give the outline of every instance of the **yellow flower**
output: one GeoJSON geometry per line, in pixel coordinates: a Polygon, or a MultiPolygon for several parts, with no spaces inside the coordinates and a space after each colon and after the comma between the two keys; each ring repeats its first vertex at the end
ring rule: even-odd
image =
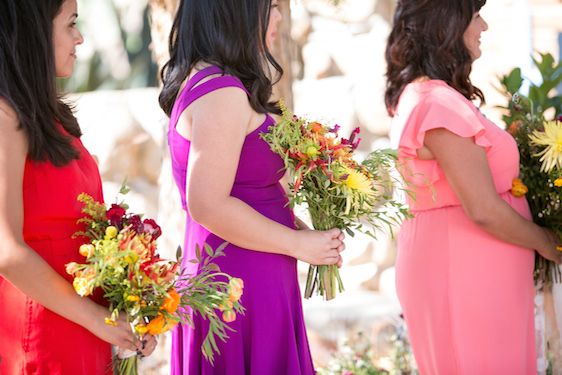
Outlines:
{"type": "Polygon", "coordinates": [[[86,278],[82,277],[76,277],[73,282],[73,286],[76,292],[82,297],[90,295],[92,292],[92,288],[90,284],[90,280],[86,278]]]}
{"type": "Polygon", "coordinates": [[[67,264],[65,268],[67,274],[72,275],[77,271],[78,264],[75,262],[71,262],[67,264]]]}
{"type": "Polygon", "coordinates": [[[319,150],[317,146],[315,145],[308,145],[305,149],[305,153],[309,158],[313,159],[319,154],[319,150]]]}
{"type": "Polygon", "coordinates": [[[105,234],[105,238],[108,239],[112,239],[116,237],[118,233],[118,229],[116,227],[112,226],[108,226],[106,229],[105,234]]]}
{"type": "Polygon", "coordinates": [[[541,156],[540,161],[542,162],[541,171],[549,173],[554,167],[562,168],[562,123],[559,123],[552,121],[544,123],[544,131],[535,131],[529,136],[532,145],[539,146],[546,146],[543,150],[534,155],[536,156],[541,156]]]}
{"type": "Polygon", "coordinates": [[[104,320],[105,324],[112,326],[117,326],[117,322],[114,320],[108,317],[107,318],[106,316],[104,320]]]}
{"type": "Polygon", "coordinates": [[[349,168],[345,168],[345,172],[348,176],[344,182],[349,189],[354,190],[367,195],[373,195],[374,193],[372,187],[372,183],[367,176],[353,169],[349,168]]]}
{"type": "Polygon", "coordinates": [[[80,246],[79,251],[80,254],[85,257],[88,258],[94,254],[95,248],[92,244],[84,244],[80,246]]]}
{"type": "Polygon", "coordinates": [[[127,296],[126,300],[130,302],[137,302],[141,299],[138,296],[130,295],[128,296],[127,296]]]}
{"type": "Polygon", "coordinates": [[[148,331],[148,327],[145,325],[143,324],[139,324],[135,326],[135,331],[141,335],[143,335],[148,331]]]}
{"type": "Polygon", "coordinates": [[[554,185],[557,187],[562,187],[562,178],[558,178],[554,181],[554,185]]]}
{"type": "Polygon", "coordinates": [[[519,178],[515,178],[512,182],[512,186],[511,193],[516,197],[522,197],[528,192],[528,188],[527,187],[519,178]]]}

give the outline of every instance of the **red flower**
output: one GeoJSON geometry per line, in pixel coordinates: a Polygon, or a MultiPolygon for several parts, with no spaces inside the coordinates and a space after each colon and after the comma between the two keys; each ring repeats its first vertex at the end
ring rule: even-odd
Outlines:
{"type": "Polygon", "coordinates": [[[562,122],[562,115],[559,115],[557,120],[560,122],[562,122]]]}
{"type": "Polygon", "coordinates": [[[143,221],[144,229],[144,233],[150,234],[155,241],[162,233],[162,231],[159,225],[157,224],[155,220],[151,219],[146,219],[143,221]]]}
{"type": "Polygon", "coordinates": [[[137,233],[143,233],[144,231],[144,225],[139,215],[133,215],[128,218],[128,225],[130,225],[132,230],[136,232],[137,233]]]}
{"type": "Polygon", "coordinates": [[[117,204],[112,204],[106,214],[109,221],[110,221],[111,225],[117,227],[121,229],[122,227],[122,222],[126,212],[124,208],[117,204]]]}

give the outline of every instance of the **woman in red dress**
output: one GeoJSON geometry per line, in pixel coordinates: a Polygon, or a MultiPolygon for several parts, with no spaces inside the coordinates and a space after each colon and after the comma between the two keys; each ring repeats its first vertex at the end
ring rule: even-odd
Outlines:
{"type": "Polygon", "coordinates": [[[107,309],[96,301],[78,296],[70,285],[71,279],[65,272],[65,263],[81,260],[77,250],[82,240],[70,238],[80,227],[75,223],[81,215],[81,205],[75,199],[83,191],[102,201],[102,188],[97,165],[80,141],[81,131],[71,110],[60,98],[56,90],[56,77],[68,77],[72,72],[75,59],[75,47],[84,41],[76,26],[77,10],[76,0],[1,0],[0,6],[0,375],[23,374],[97,374],[111,373],[111,344],[130,350],[141,350],[146,355],[153,350],[155,342],[151,337],[146,346],[136,339],[124,318],[114,327],[104,324],[107,309]]]}

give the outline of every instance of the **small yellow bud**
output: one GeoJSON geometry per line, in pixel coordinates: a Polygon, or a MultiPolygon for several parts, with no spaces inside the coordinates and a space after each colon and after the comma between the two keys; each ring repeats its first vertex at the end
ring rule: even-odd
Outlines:
{"type": "Polygon", "coordinates": [[[116,237],[118,233],[118,229],[116,227],[112,226],[108,226],[106,229],[105,234],[106,239],[112,239],[116,237]]]}
{"type": "Polygon", "coordinates": [[[106,316],[104,320],[105,324],[112,326],[117,326],[117,322],[114,320],[108,317],[107,318],[106,316]]]}
{"type": "Polygon", "coordinates": [[[79,251],[80,254],[85,257],[88,258],[94,254],[95,248],[92,244],[84,244],[80,246],[79,251]]]}

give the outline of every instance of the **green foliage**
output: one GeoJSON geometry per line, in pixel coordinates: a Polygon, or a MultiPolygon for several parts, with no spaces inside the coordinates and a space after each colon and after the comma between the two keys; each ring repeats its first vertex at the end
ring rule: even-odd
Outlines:
{"type": "Polygon", "coordinates": [[[524,95],[521,91],[524,81],[520,68],[515,68],[511,72],[504,76],[500,77],[501,88],[501,92],[509,99],[507,107],[501,107],[507,110],[507,113],[503,116],[503,120],[508,127],[518,120],[527,121],[544,121],[544,113],[552,108],[554,111],[553,119],[562,114],[562,96],[553,92],[554,89],[562,83],[562,62],[556,62],[552,55],[548,54],[539,54],[539,58],[533,58],[533,61],[541,76],[541,84],[530,83],[528,94],[524,95]]]}
{"type": "Polygon", "coordinates": [[[351,339],[348,339],[345,343],[330,361],[326,367],[318,369],[317,374],[320,375],[386,375],[390,373],[375,366],[372,360],[372,355],[371,346],[364,334],[360,332],[351,339]]]}

